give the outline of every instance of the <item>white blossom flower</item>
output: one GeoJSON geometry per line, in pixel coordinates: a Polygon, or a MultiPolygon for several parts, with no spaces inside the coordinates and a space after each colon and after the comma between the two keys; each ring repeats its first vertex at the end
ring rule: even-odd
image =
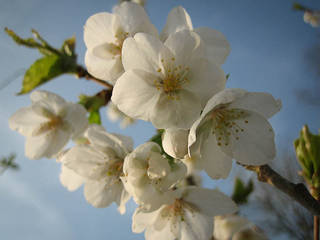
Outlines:
{"type": "Polygon", "coordinates": [[[188,152],[188,136],[189,132],[188,130],[178,129],[166,129],[163,134],[162,137],[162,145],[165,152],[172,157],[178,159],[183,159],[188,152]]]}
{"type": "Polygon", "coordinates": [[[115,134],[108,133],[102,128],[94,127],[96,128],[89,128],[85,134],[90,144],[84,144],[78,145],[70,149],[65,155],[63,161],[64,165],[86,179],[84,190],[84,194],[87,201],[95,207],[101,208],[109,206],[112,202],[116,202],[118,204],[120,213],[125,213],[125,203],[129,200],[130,196],[124,188],[123,184],[120,178],[123,174],[123,162],[126,155],[131,151],[132,151],[133,145],[131,138],[115,134]]]}
{"type": "Polygon", "coordinates": [[[250,165],[261,165],[270,162],[275,156],[274,132],[267,119],[280,110],[281,103],[273,98],[270,94],[254,92],[250,92],[240,89],[226,89],[215,95],[209,100],[200,117],[193,125],[190,131],[188,143],[189,147],[190,162],[194,165],[196,169],[204,169],[211,178],[226,178],[230,171],[232,163],[232,158],[243,164],[250,165]]]}
{"type": "Polygon", "coordinates": [[[119,110],[117,106],[111,102],[108,105],[107,112],[107,116],[108,116],[110,120],[114,122],[119,120],[121,121],[120,126],[121,128],[125,128],[130,125],[134,123],[135,121],[136,120],[132,118],[123,113],[123,112],[119,110]]]}
{"type": "Polygon", "coordinates": [[[132,231],[138,233],[145,231],[145,240],[151,240],[155,239],[160,240],[207,240],[211,239],[213,230],[212,217],[218,215],[236,212],[237,208],[236,204],[228,197],[222,193],[216,190],[207,189],[196,187],[188,187],[174,191],[176,195],[175,198],[155,211],[148,211],[142,208],[138,208],[135,212],[133,216],[132,231]]]}
{"type": "Polygon", "coordinates": [[[173,186],[178,183],[179,180],[182,180],[186,173],[186,168],[182,162],[175,163],[173,168],[170,166],[167,159],[161,155],[161,147],[157,144],[152,142],[148,142],[139,146],[130,154],[126,157],[123,168],[124,174],[123,181],[127,190],[133,197],[137,204],[141,205],[147,209],[156,209],[158,208],[171,197],[168,191],[173,186]]]}
{"type": "Polygon", "coordinates": [[[215,240],[266,240],[268,239],[263,232],[247,219],[243,217],[236,215],[228,215],[224,216],[216,216],[214,219],[214,230],[213,235],[215,240]]]}
{"type": "Polygon", "coordinates": [[[319,27],[320,25],[320,11],[305,11],[304,14],[303,19],[304,17],[304,22],[308,23],[313,27],[319,27]]]}
{"type": "Polygon", "coordinates": [[[126,38],[134,35],[139,32],[146,32],[157,36],[157,30],[151,23],[143,7],[135,3],[128,2],[125,2],[114,8],[113,13],[104,12],[95,14],[88,19],[84,27],[84,39],[87,49],[85,60],[86,65],[89,73],[98,78],[104,80],[113,82],[114,84],[117,79],[124,71],[121,60],[121,54],[123,42],[126,38]]]}
{"type": "Polygon", "coordinates": [[[113,91],[112,100],[118,107],[123,112],[133,118],[136,118],[152,122],[155,127],[159,129],[176,128],[189,129],[194,121],[199,117],[202,108],[211,96],[224,88],[226,79],[223,70],[217,65],[211,62],[205,58],[203,49],[200,37],[196,33],[188,31],[180,31],[170,35],[170,37],[163,43],[158,39],[148,34],[140,33],[136,34],[133,38],[127,38],[123,46],[123,64],[126,72],[118,79],[113,91]]]}
{"type": "MultiPolygon", "coordinates": [[[[62,151],[57,154],[56,158],[57,162],[61,163],[61,172],[59,177],[61,184],[65,187],[70,191],[75,191],[85,183],[86,179],[82,176],[78,174],[72,169],[71,169],[65,165],[65,161],[68,151],[69,153],[70,148],[67,149],[62,151]]],[[[83,133],[77,137],[74,141],[77,145],[87,144],[91,144],[90,143],[87,137],[85,136],[88,129],[94,128],[98,130],[102,130],[103,132],[103,127],[99,125],[94,124],[90,124],[84,133],[83,133]]]]}
{"type": "Polygon", "coordinates": [[[81,105],[67,102],[58,95],[45,91],[38,90],[33,92],[30,96],[32,103],[31,107],[24,107],[11,116],[9,120],[9,125],[12,130],[16,130],[21,134],[26,137],[25,152],[26,156],[31,159],[39,159],[43,157],[51,158],[61,150],[66,145],[70,138],[75,137],[85,130],[88,123],[86,115],[86,111],[81,105]]]}
{"type": "Polygon", "coordinates": [[[193,31],[200,35],[201,38],[205,44],[207,57],[214,62],[219,64],[223,64],[230,52],[230,46],[224,35],[220,32],[216,30],[207,27],[193,28],[191,19],[188,13],[183,7],[179,6],[180,7],[173,8],[169,14],[167,18],[167,22],[160,36],[161,41],[165,41],[169,36],[171,34],[178,31],[185,30],[193,31]]]}

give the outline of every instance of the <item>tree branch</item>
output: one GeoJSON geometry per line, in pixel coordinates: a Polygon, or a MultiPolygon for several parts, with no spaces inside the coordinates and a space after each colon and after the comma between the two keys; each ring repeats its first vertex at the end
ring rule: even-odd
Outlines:
{"type": "Polygon", "coordinates": [[[79,78],[84,78],[88,80],[92,81],[100,85],[109,89],[112,89],[113,87],[113,85],[112,85],[107,82],[94,77],[94,76],[91,75],[85,68],[80,65],[77,68],[76,73],[79,78]]]}
{"type": "Polygon", "coordinates": [[[312,197],[305,185],[301,183],[295,184],[289,181],[280,175],[275,171],[267,165],[257,166],[251,166],[239,164],[249,170],[256,172],[259,181],[267,183],[275,187],[283,192],[302,205],[314,215],[320,215],[320,203],[316,199],[312,197]]]}

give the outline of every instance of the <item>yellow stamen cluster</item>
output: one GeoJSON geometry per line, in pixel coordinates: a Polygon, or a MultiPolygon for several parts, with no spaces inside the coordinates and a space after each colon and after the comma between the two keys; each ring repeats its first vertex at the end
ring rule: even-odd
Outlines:
{"type": "Polygon", "coordinates": [[[39,128],[32,134],[35,136],[36,136],[48,131],[54,130],[60,127],[64,124],[63,120],[60,116],[52,115],[47,122],[41,124],[39,128]]]}
{"type": "Polygon", "coordinates": [[[122,31],[124,30],[119,29],[115,35],[116,40],[115,43],[111,43],[110,42],[108,51],[114,56],[111,58],[115,59],[114,58],[119,55],[121,56],[122,49],[124,40],[129,36],[129,33],[127,32],[122,31]]]}
{"type": "Polygon", "coordinates": [[[123,161],[120,160],[115,162],[114,163],[109,165],[107,173],[108,176],[112,176],[119,177],[123,175],[123,161]]]}
{"type": "Polygon", "coordinates": [[[172,58],[166,61],[162,58],[161,61],[163,68],[160,68],[156,71],[163,74],[159,80],[155,80],[154,83],[156,87],[159,91],[162,90],[167,95],[168,99],[177,100],[179,100],[179,96],[177,95],[178,91],[182,89],[184,84],[188,83],[189,81],[188,75],[190,70],[189,67],[178,65],[178,67],[175,63],[175,59],[173,56],[172,58]]]}
{"type": "Polygon", "coordinates": [[[218,146],[223,146],[221,145],[228,146],[230,143],[230,137],[232,137],[236,140],[239,140],[240,136],[241,133],[245,131],[245,129],[238,124],[238,120],[244,120],[242,121],[246,124],[250,123],[249,122],[246,118],[248,117],[248,113],[242,110],[238,109],[229,109],[225,107],[221,107],[213,111],[211,115],[212,120],[213,124],[212,134],[216,134],[217,142],[218,146]]]}

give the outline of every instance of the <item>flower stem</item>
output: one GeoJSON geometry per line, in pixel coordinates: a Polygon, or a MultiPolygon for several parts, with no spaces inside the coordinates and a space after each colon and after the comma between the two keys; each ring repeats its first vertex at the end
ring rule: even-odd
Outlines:
{"type": "Polygon", "coordinates": [[[251,171],[257,172],[256,173],[259,181],[267,183],[275,187],[283,192],[299,203],[313,214],[313,215],[318,216],[320,215],[320,203],[310,194],[308,190],[303,183],[296,184],[289,181],[280,175],[275,171],[267,165],[257,166],[244,165],[237,163],[240,165],[251,171]]]}
{"type": "Polygon", "coordinates": [[[89,73],[85,68],[80,65],[78,67],[77,65],[76,73],[77,77],[81,78],[85,78],[86,79],[94,82],[100,85],[109,89],[111,89],[114,87],[111,84],[103,80],[96,78],[89,73]]]}
{"type": "Polygon", "coordinates": [[[319,216],[315,215],[314,216],[314,240],[319,240],[319,216]]]}

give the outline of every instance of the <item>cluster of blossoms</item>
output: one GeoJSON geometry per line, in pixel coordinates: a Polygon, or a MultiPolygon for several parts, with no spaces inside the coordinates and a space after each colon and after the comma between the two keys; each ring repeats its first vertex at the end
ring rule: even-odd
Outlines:
{"type": "Polygon", "coordinates": [[[221,32],[205,27],[193,28],[190,17],[183,7],[176,7],[169,14],[166,25],[160,34],[150,21],[143,7],[131,2],[125,2],[114,8],[113,13],[98,13],[88,19],[84,28],[84,38],[87,49],[85,61],[88,70],[94,77],[113,83],[112,104],[113,111],[132,121],[138,119],[149,121],[158,129],[163,129],[162,147],[153,142],[147,142],[134,149],[132,138],[120,135],[109,133],[101,126],[88,124],[85,109],[80,105],[67,102],[55,94],[44,91],[36,91],[31,94],[32,106],[18,111],[9,119],[10,127],[27,137],[26,148],[26,156],[32,159],[56,157],[62,165],[60,179],[63,185],[71,191],[75,190],[84,184],[84,195],[88,202],[96,207],[107,207],[114,201],[119,207],[120,214],[125,212],[125,204],[131,197],[139,205],[133,216],[132,230],[137,233],[145,231],[145,239],[186,240],[210,240],[213,234],[213,217],[237,212],[237,206],[229,197],[215,189],[208,189],[197,186],[187,186],[184,182],[186,176],[196,170],[203,170],[213,179],[227,178],[232,166],[232,158],[243,165],[261,165],[270,162],[275,155],[274,131],[267,120],[281,109],[281,103],[268,93],[250,92],[240,89],[225,89],[226,78],[221,66],[225,61],[230,51],[229,43],[221,32]],[[71,138],[76,145],[68,149],[64,147],[71,138]],[[174,160],[169,161],[167,155],[171,156],[174,160]]]}

